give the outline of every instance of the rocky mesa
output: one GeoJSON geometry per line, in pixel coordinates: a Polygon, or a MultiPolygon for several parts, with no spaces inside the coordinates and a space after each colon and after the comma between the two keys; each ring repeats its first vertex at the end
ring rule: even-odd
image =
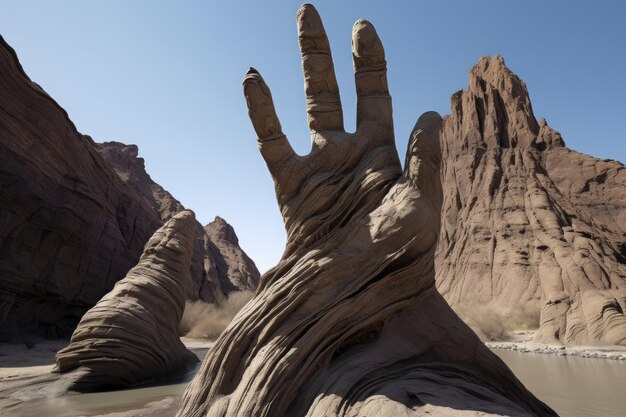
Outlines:
{"type": "Polygon", "coordinates": [[[442,133],[444,201],[442,211],[442,224],[436,262],[438,288],[451,305],[491,305],[510,315],[517,308],[540,312],[540,325],[537,339],[545,343],[626,345],[626,173],[626,167],[618,161],[594,158],[568,149],[561,135],[549,126],[544,119],[536,120],[525,83],[507,68],[502,57],[483,57],[470,72],[468,90],[455,93],[451,99],[451,114],[444,119],[442,133]]]}

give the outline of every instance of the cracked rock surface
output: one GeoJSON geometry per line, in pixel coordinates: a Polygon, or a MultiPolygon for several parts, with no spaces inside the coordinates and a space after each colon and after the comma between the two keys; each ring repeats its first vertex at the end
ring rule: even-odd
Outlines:
{"type": "Polygon", "coordinates": [[[443,119],[442,139],[444,192],[440,240],[436,261],[438,288],[449,303],[476,305],[491,304],[506,312],[519,308],[540,311],[540,327],[536,337],[540,342],[578,345],[601,344],[626,345],[626,190],[626,167],[618,161],[598,159],[567,149],[561,135],[542,120],[536,121],[525,83],[506,67],[502,56],[483,57],[470,72],[468,89],[454,94],[451,99],[451,114],[443,119]]]}

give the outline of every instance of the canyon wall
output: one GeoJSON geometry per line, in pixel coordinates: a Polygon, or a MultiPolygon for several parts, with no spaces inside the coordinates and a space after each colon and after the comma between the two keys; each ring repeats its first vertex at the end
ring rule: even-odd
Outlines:
{"type": "Polygon", "coordinates": [[[509,70],[500,56],[482,58],[470,72],[468,89],[454,94],[451,99],[451,114],[445,117],[442,130],[443,175],[444,193],[441,231],[436,261],[438,288],[451,305],[492,305],[507,314],[520,309],[541,311],[539,341],[575,344],[626,344],[626,167],[618,161],[599,159],[570,150],[559,133],[550,127],[544,119],[536,120],[525,83],[509,70]]]}
{"type": "MultiPolygon", "coordinates": [[[[98,145],[88,136],[79,133],[65,111],[37,84],[28,79],[14,51],[0,36],[0,338],[8,338],[21,333],[39,331],[51,337],[71,334],[81,316],[105,294],[137,263],[147,241],[157,229],[183,207],[174,197],[150,179],[144,168],[143,160],[137,157],[137,146],[111,142],[98,145]]],[[[248,257],[223,256],[218,245],[208,245],[210,238],[197,222],[192,268],[192,284],[187,293],[188,298],[220,303],[229,292],[254,286],[260,277],[258,271],[248,257]],[[228,269],[242,271],[232,283],[226,273],[218,271],[218,264],[232,261],[246,265],[231,265],[228,269]]]]}

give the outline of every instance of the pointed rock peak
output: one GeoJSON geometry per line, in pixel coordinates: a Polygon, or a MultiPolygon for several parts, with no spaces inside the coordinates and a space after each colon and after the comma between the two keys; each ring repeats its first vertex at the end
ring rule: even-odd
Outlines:
{"type": "Polygon", "coordinates": [[[513,148],[519,146],[530,147],[536,139],[539,132],[539,125],[534,116],[527,88],[524,82],[516,75],[508,69],[502,56],[497,55],[493,57],[488,56],[482,57],[469,73],[467,92],[462,90],[453,94],[451,98],[451,117],[447,122],[449,135],[464,139],[455,146],[466,147],[492,147],[513,148]]]}
{"type": "Polygon", "coordinates": [[[536,139],[532,144],[536,149],[543,150],[556,147],[565,147],[565,143],[562,138],[560,133],[549,126],[546,120],[542,117],[539,123],[539,133],[536,139]]]}
{"type": "Polygon", "coordinates": [[[233,227],[225,220],[219,216],[216,216],[214,221],[205,226],[204,229],[208,236],[214,241],[219,240],[223,240],[231,243],[238,246],[238,238],[235,232],[233,227]]]}
{"type": "Polygon", "coordinates": [[[504,94],[528,100],[528,92],[525,83],[507,67],[502,56],[498,55],[493,57],[487,56],[482,57],[474,67],[470,70],[469,79],[469,89],[479,96],[491,89],[495,89],[504,94]]]}
{"type": "Polygon", "coordinates": [[[502,56],[497,55],[493,57],[486,56],[481,58],[477,64],[470,70],[468,90],[478,97],[491,96],[495,102],[494,107],[504,106],[501,110],[505,110],[507,114],[517,121],[522,123],[516,127],[523,129],[527,129],[534,134],[538,133],[539,128],[533,113],[529,94],[525,82],[522,80],[507,67],[502,56]]]}
{"type": "Polygon", "coordinates": [[[211,223],[222,224],[228,224],[225,219],[224,219],[217,215],[216,217],[215,215],[214,221],[211,223]]]}

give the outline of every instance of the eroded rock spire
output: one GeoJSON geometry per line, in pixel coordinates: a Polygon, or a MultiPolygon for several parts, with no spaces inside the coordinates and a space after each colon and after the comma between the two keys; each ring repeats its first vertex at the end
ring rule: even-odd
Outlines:
{"type": "Polygon", "coordinates": [[[55,371],[61,373],[74,373],[65,380],[72,380],[68,389],[83,392],[112,387],[126,387],[183,375],[198,361],[195,355],[185,348],[178,335],[178,326],[184,309],[186,286],[191,285],[189,269],[191,260],[196,227],[194,213],[186,210],[174,216],[152,236],[146,245],[138,264],[107,294],[83,316],[68,345],[57,353],[55,371]]]}

